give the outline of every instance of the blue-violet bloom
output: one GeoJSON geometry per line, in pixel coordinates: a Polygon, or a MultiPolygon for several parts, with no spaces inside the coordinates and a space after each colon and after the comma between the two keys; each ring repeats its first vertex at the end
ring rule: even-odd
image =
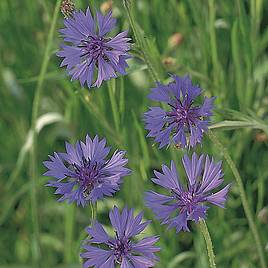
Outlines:
{"type": "Polygon", "coordinates": [[[170,109],[166,110],[160,107],[149,107],[149,111],[144,114],[145,128],[150,131],[147,136],[155,138],[155,142],[159,143],[159,149],[170,145],[173,143],[178,146],[183,148],[188,147],[194,147],[197,143],[201,143],[203,133],[207,131],[210,117],[212,113],[214,97],[210,98],[205,97],[202,105],[196,106],[194,104],[195,99],[201,94],[201,90],[199,86],[193,85],[192,82],[188,76],[180,77],[174,75],[171,77],[175,80],[167,85],[165,85],[158,83],[156,88],[152,89],[148,97],[153,100],[167,103],[170,109]]]}
{"type": "Polygon", "coordinates": [[[125,152],[123,151],[115,151],[110,159],[106,159],[107,155],[109,154],[110,148],[106,147],[106,139],[99,140],[98,135],[92,140],[87,134],[85,143],[81,141],[76,143],[74,146],[66,142],[66,153],[54,153],[54,156],[49,156],[50,160],[48,161],[44,161],[44,165],[48,168],[48,171],[44,173],[44,175],[53,177],[57,180],[52,180],[46,185],[57,188],[55,194],[63,195],[58,201],[68,200],[70,203],[75,202],[79,205],[85,206],[90,202],[95,202],[105,196],[112,196],[119,188],[122,181],[122,177],[129,174],[130,170],[123,166],[127,165],[128,160],[124,158],[125,152]]]}
{"type": "Polygon", "coordinates": [[[177,232],[182,231],[189,231],[187,223],[190,220],[197,222],[202,219],[206,219],[206,214],[208,207],[203,204],[207,202],[220,207],[224,207],[224,202],[226,201],[227,195],[230,185],[226,186],[222,189],[213,193],[211,192],[223,183],[223,174],[221,166],[221,161],[216,163],[215,161],[207,156],[201,155],[200,157],[194,152],[191,159],[185,154],[182,160],[187,177],[187,188],[183,187],[173,161],[171,161],[171,169],[164,165],[162,167],[162,173],[154,170],[155,177],[152,181],[169,191],[169,195],[165,195],[152,191],[146,193],[146,204],[155,214],[157,219],[161,221],[162,224],[168,224],[169,228],[175,227],[177,232]]]}
{"type": "Polygon", "coordinates": [[[109,214],[110,221],[115,231],[115,235],[113,238],[108,235],[100,223],[96,221],[94,222],[92,227],[86,228],[90,238],[83,247],[85,251],[80,255],[84,260],[84,268],[92,267],[99,268],[114,268],[118,265],[121,268],[146,268],[153,267],[157,259],[154,253],[161,249],[153,245],[160,239],[156,236],[152,236],[144,238],[139,241],[132,239],[137,235],[141,233],[148,225],[150,221],[142,222],[143,212],[134,217],[133,213],[133,209],[124,208],[121,215],[117,207],[114,207],[109,214]]]}
{"type": "Polygon", "coordinates": [[[60,66],[66,66],[69,74],[73,80],[79,80],[82,86],[87,83],[88,87],[100,87],[102,81],[117,77],[117,73],[126,74],[125,70],[128,66],[126,60],[130,57],[127,52],[130,48],[130,38],[127,37],[128,32],[126,31],[121,32],[112,38],[107,35],[115,28],[116,23],[116,19],[112,18],[112,14],[111,10],[108,14],[104,15],[97,11],[96,17],[93,17],[89,8],[88,7],[85,13],[80,10],[73,13],[71,17],[66,18],[64,21],[65,28],[60,30],[66,43],[61,46],[62,50],[57,53],[58,56],[64,58],[60,66]],[[96,82],[93,81],[96,76],[96,82]]]}

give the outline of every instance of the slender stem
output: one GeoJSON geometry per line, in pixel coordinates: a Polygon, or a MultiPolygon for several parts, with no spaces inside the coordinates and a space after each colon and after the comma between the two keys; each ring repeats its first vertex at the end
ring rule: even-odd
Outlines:
{"type": "MultiPolygon", "coordinates": [[[[224,157],[233,173],[238,185],[243,207],[251,230],[253,234],[256,243],[257,249],[259,255],[262,268],[267,268],[265,257],[259,233],[254,221],[253,213],[251,211],[246,195],[242,181],[241,177],[235,165],[227,151],[210,129],[208,135],[212,141],[223,153],[224,157]]],[[[149,72],[152,78],[155,82],[160,81],[159,77],[153,67],[149,59],[144,50],[143,41],[139,36],[136,26],[135,21],[133,18],[130,5],[131,0],[123,0],[124,5],[131,25],[136,41],[141,50],[144,57],[145,62],[148,66],[149,72]]],[[[209,5],[213,4],[213,0],[211,0],[209,5]]],[[[214,52],[214,57],[217,57],[215,50],[214,52]]],[[[212,41],[212,42],[215,47],[214,40],[212,41]]]]}
{"type": "Polygon", "coordinates": [[[70,264],[72,262],[73,246],[73,242],[75,218],[75,205],[73,204],[66,204],[65,221],[65,231],[64,250],[64,261],[66,264],[70,264]]]}
{"type": "Polygon", "coordinates": [[[223,154],[223,155],[233,174],[236,180],[238,187],[243,207],[251,230],[256,243],[256,245],[261,265],[262,268],[266,268],[267,267],[264,253],[260,236],[259,232],[255,223],[254,220],[253,212],[251,210],[249,203],[247,199],[246,193],[244,188],[242,179],[232,159],[228,153],[227,149],[224,147],[215,134],[210,130],[209,129],[208,134],[208,135],[211,140],[219,149],[223,154]]]}
{"type": "Polygon", "coordinates": [[[214,0],[210,0],[208,1],[209,13],[209,18],[208,16],[209,24],[209,37],[210,35],[211,57],[213,66],[213,70],[216,75],[214,76],[214,80],[217,87],[221,82],[222,76],[222,72],[219,59],[218,58],[217,44],[215,28],[215,23],[216,11],[215,2],[214,0]]]}
{"type": "Polygon", "coordinates": [[[213,246],[211,238],[205,221],[204,220],[200,220],[199,223],[200,228],[206,243],[207,250],[209,261],[210,267],[212,268],[216,268],[215,257],[213,249],[213,246]]]}
{"type": "Polygon", "coordinates": [[[160,81],[159,75],[158,74],[150,60],[148,54],[147,56],[146,49],[144,44],[144,40],[141,37],[136,26],[135,20],[133,16],[131,7],[132,3],[132,1],[130,0],[123,0],[123,4],[125,8],[126,12],[128,16],[129,21],[137,44],[141,50],[142,55],[147,66],[151,76],[154,81],[160,81]]]}
{"type": "Polygon", "coordinates": [[[112,80],[107,81],[108,87],[109,96],[111,104],[113,116],[114,121],[115,125],[116,131],[119,132],[120,123],[120,119],[119,115],[118,106],[116,102],[115,93],[116,82],[115,79],[110,79],[112,80]]]}
{"type": "Polygon", "coordinates": [[[91,214],[91,225],[93,225],[97,218],[97,202],[93,203],[94,202],[90,202],[91,214]]]}
{"type": "Polygon", "coordinates": [[[37,179],[38,175],[37,164],[37,138],[36,127],[35,129],[37,119],[42,90],[42,87],[49,60],[49,54],[51,50],[53,34],[55,30],[56,22],[60,7],[61,1],[59,0],[56,3],[48,37],[44,55],[42,64],[38,79],[32,107],[32,119],[31,123],[32,139],[32,146],[30,152],[30,166],[29,168],[31,180],[31,189],[30,193],[31,207],[31,214],[33,227],[32,244],[32,253],[33,261],[36,267],[40,267],[40,256],[41,258],[39,231],[38,209],[37,196],[37,179]]]}
{"type": "Polygon", "coordinates": [[[117,133],[114,132],[112,126],[109,122],[107,122],[105,117],[103,115],[98,108],[98,106],[92,104],[90,100],[87,98],[85,98],[85,96],[82,91],[83,90],[78,89],[77,92],[78,93],[81,100],[85,107],[88,111],[90,113],[96,118],[98,119],[100,123],[107,133],[109,133],[110,137],[112,137],[114,143],[118,145],[121,145],[122,143],[122,137],[117,133]]]}

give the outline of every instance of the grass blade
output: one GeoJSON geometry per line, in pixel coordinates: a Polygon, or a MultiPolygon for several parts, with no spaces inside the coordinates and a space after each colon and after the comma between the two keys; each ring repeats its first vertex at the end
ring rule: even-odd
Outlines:
{"type": "Polygon", "coordinates": [[[30,152],[30,168],[29,166],[31,181],[31,189],[30,193],[31,201],[32,223],[33,232],[31,245],[32,247],[32,252],[33,262],[36,268],[41,266],[41,256],[39,228],[38,209],[37,192],[38,190],[36,181],[38,176],[37,150],[37,139],[36,124],[41,96],[43,84],[49,61],[49,57],[52,45],[53,35],[55,31],[57,19],[60,7],[61,1],[57,0],[55,6],[52,20],[49,32],[45,51],[41,68],[34,97],[32,109],[32,119],[31,126],[33,133],[33,139],[32,146],[30,152]]]}

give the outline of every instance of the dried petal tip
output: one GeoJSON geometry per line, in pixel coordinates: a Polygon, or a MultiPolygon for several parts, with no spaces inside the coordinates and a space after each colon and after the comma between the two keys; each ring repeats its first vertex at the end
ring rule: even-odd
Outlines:
{"type": "Polygon", "coordinates": [[[61,6],[60,9],[65,18],[71,17],[75,10],[75,5],[73,1],[71,0],[62,0],[61,6]]]}

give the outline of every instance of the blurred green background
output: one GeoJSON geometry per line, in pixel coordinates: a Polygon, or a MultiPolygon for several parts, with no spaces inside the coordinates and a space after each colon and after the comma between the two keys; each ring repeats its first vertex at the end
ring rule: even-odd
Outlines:
{"type": "MultiPolygon", "coordinates": [[[[180,159],[184,152],[175,148],[160,151],[146,135],[142,121],[142,115],[152,103],[146,97],[154,83],[150,78],[146,65],[140,58],[140,51],[134,47],[128,75],[110,83],[104,83],[100,89],[81,89],[78,82],[71,82],[64,69],[59,68],[60,61],[55,55],[62,40],[57,31],[63,24],[63,16],[59,12],[48,52],[48,68],[44,68],[43,85],[39,73],[44,60],[44,56],[56,1],[52,0],[0,0],[0,141],[0,267],[38,267],[38,254],[36,240],[40,242],[39,264],[43,267],[82,267],[79,258],[80,244],[86,235],[84,229],[90,222],[90,208],[82,208],[57,202],[53,190],[44,186],[48,178],[41,176],[45,169],[41,164],[53,151],[64,151],[64,140],[72,142],[84,138],[86,133],[106,137],[113,150],[118,148],[126,150],[132,175],[125,178],[121,191],[112,198],[108,198],[98,204],[98,220],[108,225],[107,217],[109,208],[116,204],[122,208],[125,204],[139,211],[145,209],[145,218],[153,219],[149,210],[144,208],[143,199],[144,191],[155,187],[150,181],[153,169],[159,169],[162,163],[168,164],[172,158],[181,167],[180,159]],[[32,154],[33,137],[31,132],[33,99],[38,87],[38,81],[42,91],[37,117],[36,154],[32,154]],[[39,176],[31,179],[34,173],[39,176]]],[[[187,74],[204,89],[204,94],[217,96],[215,115],[212,123],[225,122],[215,125],[215,132],[239,169],[261,238],[266,257],[268,249],[268,167],[267,143],[268,139],[268,86],[267,82],[268,66],[267,48],[268,44],[268,1],[256,0],[241,1],[149,0],[134,0],[133,13],[144,35],[150,59],[162,80],[168,82],[168,73],[187,74]],[[234,122],[231,126],[226,120],[234,122]]],[[[233,175],[224,160],[225,183],[234,182],[225,209],[209,208],[207,222],[213,241],[218,267],[243,268],[260,267],[256,247],[246,219],[233,175]]],[[[185,267],[208,268],[205,243],[196,225],[191,225],[192,232],[175,234],[174,230],[168,230],[154,220],[146,234],[157,234],[161,236],[159,244],[161,248],[159,267],[172,268],[185,267]]],[[[89,5],[106,11],[111,5],[115,16],[118,20],[117,31],[130,28],[127,16],[121,1],[76,0],[77,7],[84,9],[89,5]]],[[[216,160],[223,159],[222,152],[205,136],[203,146],[196,149],[213,155],[216,160]]]]}

